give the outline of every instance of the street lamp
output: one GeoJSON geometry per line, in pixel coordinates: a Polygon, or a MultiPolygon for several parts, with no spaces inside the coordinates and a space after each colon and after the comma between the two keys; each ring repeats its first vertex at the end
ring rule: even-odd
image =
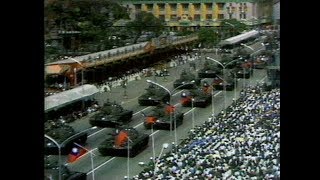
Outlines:
{"type": "MultiPolygon", "coordinates": [[[[232,30],[233,34],[232,32],[232,37],[236,36],[235,35],[235,26],[232,24],[228,22],[224,22],[227,24],[231,26],[232,26],[233,32],[232,30]]],[[[233,44],[233,48],[234,50],[234,45],[236,44],[233,44]]]]}
{"type": "Polygon", "coordinates": [[[127,146],[128,144],[127,149],[127,179],[130,179],[130,142],[132,142],[132,141],[129,137],[128,135],[127,137],[128,141],[127,142],[127,146]]]}
{"type": "MultiPolygon", "coordinates": [[[[75,59],[70,57],[67,58],[77,63],[82,67],[81,72],[81,79],[82,93],[84,93],[84,86],[83,88],[84,78],[83,73],[84,67],[82,63],[75,59]]],[[[76,70],[78,69],[74,68],[75,79],[74,81],[75,85],[74,83],[75,86],[77,82],[76,78],[77,78],[76,74],[76,70]]],[[[84,109],[84,100],[82,100],[82,109],[84,109]]],[[[83,94],[82,95],[83,97],[83,94]]]]}
{"type": "MultiPolygon", "coordinates": [[[[226,79],[225,76],[225,69],[226,65],[224,65],[220,62],[212,58],[208,57],[205,58],[212,61],[213,61],[217,63],[223,67],[223,73],[224,79],[226,79]]],[[[226,83],[223,84],[224,94],[224,112],[226,115],[226,107],[227,105],[226,100],[227,102],[226,97],[226,83]]],[[[213,96],[213,92],[212,95],[213,96]]],[[[213,99],[213,97],[211,98],[213,99]]]]}
{"type": "MultiPolygon", "coordinates": [[[[192,128],[194,129],[195,124],[194,119],[194,111],[193,109],[192,111],[192,128]]],[[[192,110],[193,108],[194,106],[194,98],[192,98],[191,100],[192,110]]]]}
{"type": "Polygon", "coordinates": [[[94,152],[91,152],[94,150],[89,150],[79,144],[74,142],[75,145],[79,146],[79,147],[84,149],[90,153],[91,164],[92,172],[92,179],[94,180],[95,178],[94,174],[94,170],[93,155],[96,155],[92,153],[94,152]]]}
{"type": "Polygon", "coordinates": [[[59,156],[58,160],[59,174],[59,180],[63,180],[61,178],[61,147],[54,139],[49,136],[45,134],[44,136],[53,142],[58,148],[58,156],[59,156]]]}
{"type": "MultiPolygon", "coordinates": [[[[252,68],[252,64],[253,66],[252,60],[252,56],[256,51],[251,47],[243,43],[241,43],[241,45],[253,51],[254,52],[250,54],[251,61],[249,73],[250,73],[250,77],[252,74],[251,75],[252,68]]],[[[251,82],[250,78],[251,79],[249,76],[249,87],[251,83],[251,82]]]]}
{"type": "Polygon", "coordinates": [[[170,146],[169,145],[168,143],[164,143],[162,146],[162,148],[160,152],[159,156],[156,161],[156,159],[154,159],[155,161],[154,169],[154,173],[153,173],[155,177],[156,167],[157,169],[157,164],[160,159],[164,149],[166,149],[170,146]]]}
{"type": "Polygon", "coordinates": [[[61,180],[61,149],[62,145],[63,145],[69,140],[73,138],[79,134],[85,132],[89,130],[92,130],[97,128],[97,126],[94,126],[94,127],[87,129],[71,136],[65,140],[60,144],[55,140],[51,137],[45,134],[44,136],[48,139],[52,141],[58,148],[58,156],[59,156],[58,160],[59,168],[59,180],[61,180]]]}
{"type": "MultiPolygon", "coordinates": [[[[171,98],[173,94],[173,92],[182,87],[186,85],[194,84],[195,81],[193,80],[188,83],[185,83],[177,87],[171,91],[162,85],[148,79],[146,81],[149,83],[153,84],[159,87],[160,87],[169,93],[170,98],[169,101],[169,105],[171,105],[172,101],[171,103],[172,98],[171,98]]],[[[175,142],[177,145],[177,140],[176,125],[176,118],[174,118],[175,130],[175,142]]],[[[171,135],[172,127],[172,121],[171,116],[172,118],[172,113],[170,113],[170,133],[171,135]]]]}
{"type": "MultiPolygon", "coordinates": [[[[81,76],[82,76],[81,79],[81,85],[83,85],[84,78],[83,75],[83,71],[84,67],[82,63],[75,59],[70,57],[67,58],[77,63],[82,67],[81,76]]],[[[74,69],[75,74],[77,69],[75,68],[74,68],[74,69]]],[[[75,81],[76,84],[76,79],[75,81]]],[[[74,77],[76,78],[76,76],[74,77]]]]}

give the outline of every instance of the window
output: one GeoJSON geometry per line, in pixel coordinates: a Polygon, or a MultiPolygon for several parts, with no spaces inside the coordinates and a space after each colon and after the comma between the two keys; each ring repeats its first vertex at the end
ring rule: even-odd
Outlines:
{"type": "Polygon", "coordinates": [[[199,11],[200,9],[200,4],[194,4],[194,7],[195,11],[199,11]]]}
{"type": "Polygon", "coordinates": [[[135,4],[134,6],[136,11],[141,11],[141,5],[139,4],[135,4]]]}
{"type": "Polygon", "coordinates": [[[206,20],[212,20],[212,14],[206,14],[206,20]]]}
{"type": "Polygon", "coordinates": [[[165,5],[163,4],[159,4],[158,6],[160,11],[164,11],[165,9],[165,5]]]}
{"type": "Polygon", "coordinates": [[[153,5],[152,4],[148,4],[146,5],[147,11],[151,11],[153,7],[153,5]]]}
{"type": "Polygon", "coordinates": [[[212,8],[212,3],[205,3],[206,8],[207,10],[211,10],[212,8]]]}
{"type": "Polygon", "coordinates": [[[195,14],[194,17],[195,22],[196,21],[200,21],[200,15],[199,14],[195,14]]]}
{"type": "Polygon", "coordinates": [[[188,4],[182,4],[182,7],[184,11],[188,11],[188,4]]]}
{"type": "Polygon", "coordinates": [[[224,19],[224,14],[218,14],[218,19],[224,19]]]}
{"type": "Polygon", "coordinates": [[[170,7],[172,11],[176,11],[177,9],[177,5],[175,4],[170,4],[170,7]]]}
{"type": "Polygon", "coordinates": [[[165,15],[159,15],[159,19],[162,21],[165,21],[165,15]]]}

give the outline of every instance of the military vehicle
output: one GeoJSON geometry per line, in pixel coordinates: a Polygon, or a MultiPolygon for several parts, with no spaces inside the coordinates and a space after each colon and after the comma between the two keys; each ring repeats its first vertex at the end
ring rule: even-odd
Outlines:
{"type": "Polygon", "coordinates": [[[87,173],[78,172],[74,171],[70,171],[65,165],[61,164],[61,170],[59,170],[59,165],[57,161],[58,160],[48,160],[47,156],[46,158],[45,156],[45,161],[44,168],[45,166],[44,175],[44,179],[46,180],[59,179],[59,173],[61,173],[61,179],[64,180],[86,180],[87,175],[85,174],[87,173]]]}
{"type": "Polygon", "coordinates": [[[153,129],[168,130],[170,130],[170,126],[172,130],[176,127],[180,126],[183,122],[184,114],[176,110],[176,107],[166,104],[164,105],[159,105],[153,109],[150,113],[146,114],[142,114],[145,116],[144,124],[145,128],[150,129],[153,125],[153,129]],[[176,121],[176,126],[175,124],[176,121]]]}
{"type": "Polygon", "coordinates": [[[180,101],[183,107],[190,107],[193,105],[194,108],[195,107],[205,107],[211,103],[212,93],[211,94],[212,88],[207,82],[205,82],[202,87],[199,87],[194,89],[186,90],[182,91],[181,95],[181,99],[180,101]],[[192,98],[193,100],[193,104],[192,103],[192,98]]]}
{"type": "Polygon", "coordinates": [[[200,78],[196,78],[196,75],[188,71],[185,70],[184,69],[180,75],[180,78],[175,80],[173,86],[175,88],[181,87],[178,89],[190,89],[200,85],[201,80],[200,78]],[[190,83],[193,81],[195,83],[190,83]]]}
{"type": "Polygon", "coordinates": [[[198,77],[201,78],[215,78],[217,74],[220,75],[222,74],[222,67],[221,67],[217,64],[215,64],[212,62],[208,60],[206,60],[204,64],[204,66],[198,73],[198,77]]]}
{"type": "MultiPolygon", "coordinates": [[[[81,132],[77,133],[72,127],[66,124],[59,121],[57,121],[49,120],[45,122],[45,134],[50,137],[52,138],[59,144],[61,153],[63,155],[67,155],[71,151],[74,142],[81,144],[85,144],[88,134],[85,132],[81,132]]],[[[44,154],[49,155],[57,155],[59,154],[59,150],[56,144],[51,140],[47,138],[45,138],[45,145],[44,154]]]]}
{"type": "Polygon", "coordinates": [[[170,98],[170,94],[168,92],[161,88],[155,85],[151,84],[150,84],[148,88],[146,88],[146,90],[147,92],[139,97],[138,99],[138,103],[143,106],[155,106],[163,102],[165,102],[163,103],[169,102],[170,98]]]}
{"type": "Polygon", "coordinates": [[[232,91],[234,89],[234,85],[235,85],[233,80],[229,77],[226,77],[225,82],[221,77],[217,77],[213,79],[212,85],[215,90],[224,90],[224,83],[226,87],[227,92],[228,91],[232,91]]]}
{"type": "Polygon", "coordinates": [[[98,147],[98,151],[104,156],[113,156],[124,157],[128,157],[128,150],[129,152],[129,157],[135,157],[135,156],[146,148],[148,144],[149,139],[149,135],[140,133],[136,130],[133,128],[120,128],[115,130],[114,134],[109,134],[109,135],[106,140],[103,141],[98,147]]]}
{"type": "Polygon", "coordinates": [[[243,78],[247,79],[250,78],[251,72],[249,71],[252,71],[248,68],[236,68],[232,70],[231,73],[233,77],[239,78],[243,78]]]}
{"type": "Polygon", "coordinates": [[[100,112],[94,115],[89,119],[89,123],[93,126],[104,127],[109,127],[113,128],[116,127],[121,126],[131,121],[131,119],[133,115],[133,111],[129,110],[125,110],[122,106],[116,103],[117,102],[112,103],[108,101],[109,102],[104,103],[103,107],[101,108],[100,112]]]}

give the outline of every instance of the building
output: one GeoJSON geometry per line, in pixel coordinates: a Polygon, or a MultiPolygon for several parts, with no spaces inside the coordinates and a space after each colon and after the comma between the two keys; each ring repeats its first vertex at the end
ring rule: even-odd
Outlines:
{"type": "Polygon", "coordinates": [[[136,14],[141,11],[145,11],[151,13],[158,18],[164,21],[166,26],[170,27],[170,30],[178,30],[182,28],[180,27],[185,27],[190,30],[193,30],[198,27],[207,26],[219,26],[221,21],[225,19],[235,19],[239,20],[248,25],[254,25],[258,23],[265,23],[265,20],[270,17],[263,16],[264,19],[262,19],[261,14],[258,9],[259,9],[258,3],[254,0],[122,0],[122,5],[126,7],[129,12],[131,19],[134,19],[136,14]]]}

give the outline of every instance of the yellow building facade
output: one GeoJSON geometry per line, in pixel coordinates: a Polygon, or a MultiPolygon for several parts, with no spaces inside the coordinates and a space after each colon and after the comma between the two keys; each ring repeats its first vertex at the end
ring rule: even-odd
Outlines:
{"type": "Polygon", "coordinates": [[[248,25],[252,24],[254,20],[259,18],[257,11],[257,3],[253,0],[184,0],[160,0],[156,1],[152,0],[122,0],[122,5],[126,7],[129,12],[131,19],[134,19],[136,14],[141,11],[150,12],[156,17],[164,21],[166,27],[167,25],[172,30],[178,30],[184,27],[190,30],[192,30],[198,27],[207,26],[207,27],[218,26],[220,25],[221,20],[228,19],[236,19],[248,24],[248,25]]]}

